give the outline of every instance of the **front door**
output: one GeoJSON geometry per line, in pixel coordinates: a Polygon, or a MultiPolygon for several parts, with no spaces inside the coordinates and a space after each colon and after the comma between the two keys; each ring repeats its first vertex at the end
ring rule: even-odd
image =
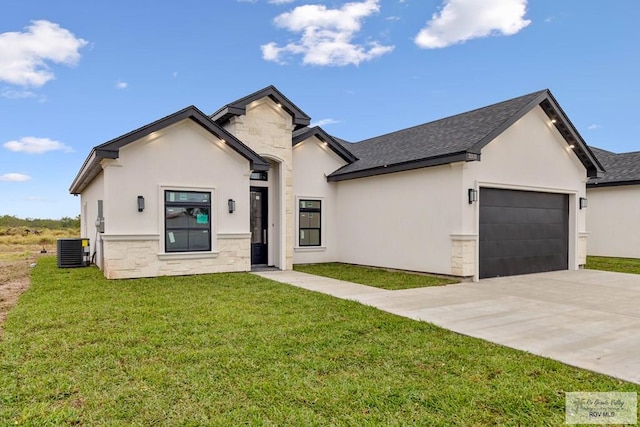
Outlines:
{"type": "Polygon", "coordinates": [[[251,261],[252,265],[267,265],[268,261],[268,192],[267,188],[259,187],[250,187],[250,219],[251,241],[251,261]]]}

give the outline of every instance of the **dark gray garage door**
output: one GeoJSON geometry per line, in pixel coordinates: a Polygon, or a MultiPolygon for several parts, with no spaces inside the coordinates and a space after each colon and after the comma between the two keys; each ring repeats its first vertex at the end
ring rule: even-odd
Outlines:
{"type": "Polygon", "coordinates": [[[568,195],[560,194],[481,188],[480,192],[479,235],[479,272],[480,278],[505,276],[568,269],[568,195]]]}

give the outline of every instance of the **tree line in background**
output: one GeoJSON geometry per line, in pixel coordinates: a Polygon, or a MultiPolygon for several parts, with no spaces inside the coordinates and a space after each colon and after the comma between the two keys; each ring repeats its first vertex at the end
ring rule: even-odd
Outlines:
{"type": "Polygon", "coordinates": [[[28,218],[24,219],[9,215],[0,216],[0,228],[12,228],[41,229],[48,229],[52,230],[65,229],[80,229],[80,215],[74,218],[67,217],[63,217],[60,219],[50,219],[28,218]]]}

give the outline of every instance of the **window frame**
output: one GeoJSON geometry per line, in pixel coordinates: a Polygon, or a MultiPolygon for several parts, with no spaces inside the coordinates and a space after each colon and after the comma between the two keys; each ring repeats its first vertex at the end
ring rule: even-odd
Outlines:
{"type": "Polygon", "coordinates": [[[161,210],[164,238],[163,237],[164,249],[164,253],[169,254],[176,254],[209,253],[213,252],[214,246],[213,232],[214,228],[213,224],[214,193],[212,189],[192,188],[173,188],[163,187],[161,190],[162,210],[161,210]],[[207,228],[186,226],[170,227],[167,223],[167,209],[172,207],[177,208],[192,209],[205,208],[209,210],[207,228]],[[208,238],[208,243],[207,248],[201,249],[188,248],[188,249],[173,250],[169,248],[169,233],[172,231],[191,231],[194,230],[207,230],[208,238]],[[195,202],[187,200],[176,200],[172,201],[168,200],[168,193],[194,193],[207,194],[208,202],[195,202]]]}
{"type": "Polygon", "coordinates": [[[297,242],[299,248],[318,248],[322,247],[323,241],[323,219],[322,210],[323,200],[320,198],[301,197],[297,199],[297,223],[298,233],[297,242]],[[317,213],[319,217],[318,221],[319,227],[302,227],[301,218],[302,213],[317,213]],[[301,240],[301,231],[310,231],[313,230],[318,230],[318,244],[303,244],[301,240]],[[320,204],[318,208],[312,208],[302,207],[303,202],[312,202],[320,204]]]}

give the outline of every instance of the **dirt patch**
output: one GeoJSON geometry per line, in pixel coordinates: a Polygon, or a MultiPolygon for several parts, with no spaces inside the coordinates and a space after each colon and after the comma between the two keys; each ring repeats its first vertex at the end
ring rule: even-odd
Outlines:
{"type": "Polygon", "coordinates": [[[0,335],[2,334],[3,328],[3,324],[6,318],[8,311],[17,303],[19,296],[28,289],[30,282],[30,265],[36,261],[35,255],[32,259],[28,260],[4,261],[0,260],[0,335]]]}
{"type": "Polygon", "coordinates": [[[3,324],[10,309],[16,305],[21,294],[29,288],[31,265],[37,262],[41,256],[55,256],[57,239],[63,238],[78,237],[79,230],[69,228],[52,230],[45,228],[36,229],[23,226],[17,227],[0,227],[0,336],[2,332],[3,324]]]}

